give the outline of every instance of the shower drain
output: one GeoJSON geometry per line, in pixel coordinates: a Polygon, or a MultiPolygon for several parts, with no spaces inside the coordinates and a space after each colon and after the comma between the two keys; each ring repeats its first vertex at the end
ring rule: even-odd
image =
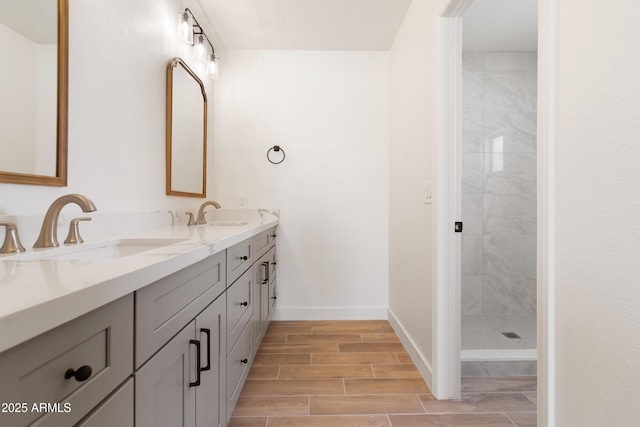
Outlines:
{"type": "Polygon", "coordinates": [[[517,334],[514,332],[502,332],[502,335],[509,339],[520,339],[521,337],[517,334]]]}

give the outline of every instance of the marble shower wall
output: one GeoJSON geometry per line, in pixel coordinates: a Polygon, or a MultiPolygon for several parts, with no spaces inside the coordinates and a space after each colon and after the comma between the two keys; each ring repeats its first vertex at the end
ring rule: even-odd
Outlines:
{"type": "Polygon", "coordinates": [[[527,315],[536,313],[536,149],[537,52],[463,52],[462,99],[462,217],[464,224],[462,239],[462,315],[527,315]]]}

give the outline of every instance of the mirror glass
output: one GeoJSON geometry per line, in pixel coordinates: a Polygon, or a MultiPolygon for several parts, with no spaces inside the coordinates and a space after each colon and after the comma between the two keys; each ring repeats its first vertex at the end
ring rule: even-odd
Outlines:
{"type": "Polygon", "coordinates": [[[62,186],[66,186],[67,116],[68,0],[51,1],[33,0],[0,1],[0,50],[8,61],[0,70],[0,156],[0,182],[62,186]]]}
{"type": "Polygon", "coordinates": [[[207,100],[204,85],[194,72],[179,58],[174,58],[167,67],[167,194],[172,195],[204,198],[206,194],[206,174],[207,100]]]}

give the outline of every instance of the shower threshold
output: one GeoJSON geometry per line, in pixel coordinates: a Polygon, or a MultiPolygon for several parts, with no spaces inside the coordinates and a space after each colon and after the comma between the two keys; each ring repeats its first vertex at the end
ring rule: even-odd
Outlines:
{"type": "Polygon", "coordinates": [[[465,362],[504,361],[537,361],[537,349],[466,349],[461,351],[461,361],[465,362]]]}

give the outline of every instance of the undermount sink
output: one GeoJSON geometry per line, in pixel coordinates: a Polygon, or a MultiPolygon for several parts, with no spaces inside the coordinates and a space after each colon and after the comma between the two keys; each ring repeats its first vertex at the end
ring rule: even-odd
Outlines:
{"type": "Polygon", "coordinates": [[[214,221],[208,224],[215,226],[244,226],[249,224],[249,222],[247,221],[214,221]]]}
{"type": "MultiPolygon", "coordinates": [[[[152,239],[120,239],[109,241],[90,243],[72,246],[63,246],[56,248],[48,249],[36,252],[29,252],[8,257],[1,257],[0,261],[27,261],[50,260],[92,260],[121,258],[139,254],[162,248],[173,244],[182,242],[186,239],[152,239]]],[[[163,252],[158,255],[166,253],[163,252]]]]}

